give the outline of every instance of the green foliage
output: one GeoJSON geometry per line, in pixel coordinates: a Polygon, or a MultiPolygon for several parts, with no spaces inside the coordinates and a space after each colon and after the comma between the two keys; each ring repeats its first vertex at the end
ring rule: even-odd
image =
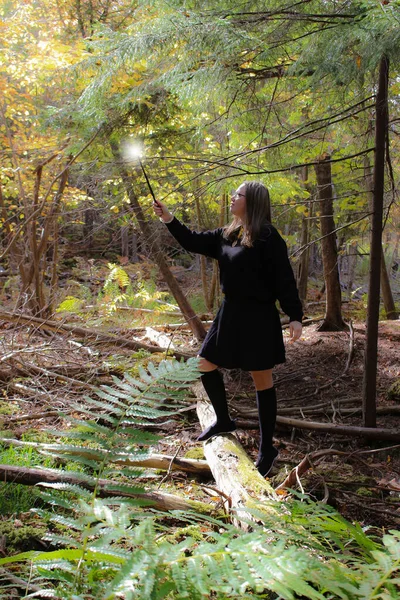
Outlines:
{"type": "Polygon", "coordinates": [[[85,304],[83,299],[77,298],[73,296],[67,296],[59,305],[56,312],[61,312],[65,311],[67,312],[74,313],[79,312],[84,305],[85,304]]]}
{"type": "Polygon", "coordinates": [[[105,281],[103,289],[104,289],[104,300],[109,311],[111,312],[115,311],[118,305],[127,299],[128,288],[131,292],[132,290],[131,284],[129,276],[121,266],[109,262],[108,267],[110,271],[105,281]]]}
{"type": "MultiPolygon", "coordinates": [[[[17,515],[28,510],[38,503],[41,504],[40,493],[37,489],[30,489],[26,486],[18,484],[6,483],[0,483],[0,515],[17,515]]],[[[37,452],[30,446],[17,447],[2,445],[0,439],[0,463],[15,466],[36,467],[40,465],[47,467],[51,466],[55,463],[52,457],[48,457],[38,456],[37,452]]],[[[6,437],[7,433],[3,436],[6,437]]]]}
{"type": "MultiPolygon", "coordinates": [[[[156,437],[141,430],[143,424],[148,427],[158,419],[170,417],[185,400],[188,386],[198,376],[197,358],[184,363],[165,361],[156,368],[152,364],[136,378],[126,375],[123,380],[114,379],[114,386],[101,386],[96,395],[72,407],[86,419],[69,419],[74,429],[56,432],[59,437],[68,436],[69,443],[38,444],[38,449],[49,455],[73,461],[85,471],[76,473],[82,480],[95,486],[95,492],[88,491],[83,485],[49,484],[42,497],[51,507],[50,511],[36,511],[53,523],[53,530],[44,536],[57,549],[46,552],[27,552],[1,559],[0,565],[31,561],[33,578],[41,578],[44,597],[87,600],[188,598],[195,600],[205,598],[265,598],[270,591],[282,599],[293,600],[300,595],[309,599],[340,598],[344,600],[395,598],[399,590],[400,534],[393,532],[384,536],[382,543],[366,534],[360,525],[349,523],[331,508],[300,496],[284,503],[270,500],[260,504],[247,533],[229,524],[199,515],[177,512],[172,517],[174,523],[184,523],[172,534],[169,515],[147,508],[143,500],[123,496],[99,498],[99,479],[108,476],[117,477],[113,461],[143,458],[156,437]]],[[[122,494],[127,491],[137,494],[144,491],[140,480],[144,470],[128,467],[118,469],[120,480],[113,489],[122,494]]]]}

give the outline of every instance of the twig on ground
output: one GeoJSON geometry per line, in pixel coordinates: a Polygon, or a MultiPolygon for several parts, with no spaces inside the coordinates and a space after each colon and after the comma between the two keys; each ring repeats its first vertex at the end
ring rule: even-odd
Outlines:
{"type": "Polygon", "coordinates": [[[182,445],[179,445],[179,446],[171,460],[166,474],[165,475],[161,480],[159,484],[158,489],[160,489],[161,485],[169,478],[172,468],[174,462],[178,455],[180,450],[182,447],[182,445]]]}

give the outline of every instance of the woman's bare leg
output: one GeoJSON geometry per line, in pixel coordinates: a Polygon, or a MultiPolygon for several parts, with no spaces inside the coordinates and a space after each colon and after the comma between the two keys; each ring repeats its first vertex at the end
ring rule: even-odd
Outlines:
{"type": "Polygon", "coordinates": [[[198,356],[199,360],[199,370],[202,372],[209,372],[214,370],[218,368],[218,366],[213,363],[202,357],[198,356]]]}
{"type": "Polygon", "coordinates": [[[267,389],[273,387],[273,378],[272,374],[274,369],[267,369],[269,370],[254,371],[250,371],[254,383],[257,391],[267,389]]]}

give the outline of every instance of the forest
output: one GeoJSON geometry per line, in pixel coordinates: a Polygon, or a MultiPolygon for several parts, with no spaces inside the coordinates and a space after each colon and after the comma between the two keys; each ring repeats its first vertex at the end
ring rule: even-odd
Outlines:
{"type": "Polygon", "coordinates": [[[400,598],[400,208],[400,0],[217,0],[1,0],[0,13],[0,599],[53,598],[57,600],[294,599],[394,600],[400,598]],[[209,231],[229,224],[231,192],[246,181],[261,181],[270,191],[273,224],[285,240],[304,312],[302,337],[293,343],[289,335],[289,318],[278,304],[287,360],[273,370],[279,410],[273,439],[280,455],[266,478],[255,467],[259,438],[256,397],[248,371],[222,369],[230,411],[239,429],[199,444],[195,438],[216,416],[200,382],[198,351],[223,299],[217,260],[185,251],[155,214],[152,201],[159,199],[190,230],[209,231]]]}

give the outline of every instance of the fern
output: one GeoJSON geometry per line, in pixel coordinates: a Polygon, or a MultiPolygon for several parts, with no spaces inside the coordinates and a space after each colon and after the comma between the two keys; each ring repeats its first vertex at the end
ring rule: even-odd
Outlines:
{"type": "Polygon", "coordinates": [[[111,270],[105,281],[103,288],[105,295],[105,301],[106,301],[108,310],[112,312],[116,310],[118,304],[122,303],[127,297],[126,291],[131,285],[129,276],[123,268],[110,262],[107,267],[111,270]]]}
{"type": "MultiPolygon", "coordinates": [[[[174,512],[173,523],[184,522],[183,531],[171,536],[168,516],[153,509],[149,513],[144,502],[124,497],[101,498],[78,485],[48,484],[42,496],[52,509],[36,511],[54,523],[57,531],[47,534],[46,539],[57,547],[55,551],[25,553],[0,560],[0,564],[31,560],[35,578],[43,582],[43,592],[30,594],[25,597],[47,597],[92,600],[181,599],[228,598],[264,598],[271,592],[283,599],[292,600],[299,596],[313,600],[336,598],[351,600],[399,597],[400,534],[393,532],[383,537],[383,543],[368,536],[359,525],[350,524],[332,509],[299,495],[286,503],[271,502],[253,512],[257,519],[247,534],[231,525],[199,515],[174,512]]],[[[185,402],[188,385],[199,375],[195,358],[185,364],[174,361],[163,362],[157,367],[151,365],[136,378],[126,375],[122,381],[115,379],[114,386],[101,386],[94,398],[86,397],[84,402],[73,407],[87,418],[69,420],[76,429],[64,445],[61,441],[66,432],[59,432],[59,443],[38,445],[40,451],[76,462],[80,470],[75,473],[84,482],[96,483],[100,477],[115,471],[112,461],[123,457],[136,458],[147,454],[145,448],[158,437],[141,431],[141,423],[154,424],[155,420],[168,418],[185,402]]],[[[136,483],[143,470],[126,467],[118,472],[125,479],[114,486],[117,491],[143,489],[136,483]]]]}

